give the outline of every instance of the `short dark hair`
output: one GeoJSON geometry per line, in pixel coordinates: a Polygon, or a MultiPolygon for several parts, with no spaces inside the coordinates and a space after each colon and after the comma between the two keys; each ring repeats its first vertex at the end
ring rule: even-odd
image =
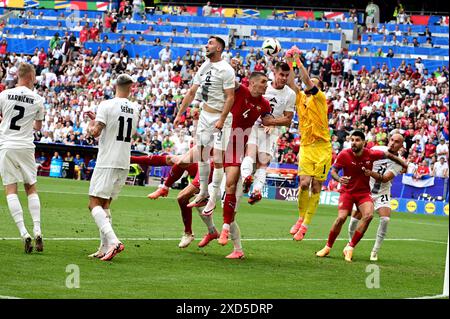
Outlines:
{"type": "Polygon", "coordinates": [[[290,71],[290,66],[285,62],[277,62],[275,65],[275,70],[279,70],[281,69],[283,71],[290,71]]]}
{"type": "Polygon", "coordinates": [[[253,72],[252,72],[249,78],[249,80],[251,80],[255,78],[263,76],[266,77],[268,76],[266,74],[262,72],[255,71],[253,72]]]}
{"type": "Polygon", "coordinates": [[[210,36],[209,40],[210,39],[214,39],[219,43],[221,47],[221,51],[223,51],[225,48],[225,41],[221,38],[217,36],[210,36]]]}
{"type": "Polygon", "coordinates": [[[351,134],[351,136],[353,136],[360,137],[364,142],[365,140],[365,136],[363,132],[359,130],[354,130],[351,134]]]}

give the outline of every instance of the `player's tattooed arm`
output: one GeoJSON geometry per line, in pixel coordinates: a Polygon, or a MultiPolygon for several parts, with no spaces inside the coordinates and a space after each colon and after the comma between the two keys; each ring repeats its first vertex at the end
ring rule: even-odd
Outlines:
{"type": "Polygon", "coordinates": [[[104,123],[98,121],[94,121],[92,120],[87,129],[88,134],[94,137],[94,138],[99,137],[102,131],[106,126],[104,123]]]}
{"type": "Polygon", "coordinates": [[[278,118],[274,118],[272,114],[268,114],[261,118],[264,126],[290,126],[292,121],[293,116],[293,112],[284,112],[283,116],[278,118]]]}

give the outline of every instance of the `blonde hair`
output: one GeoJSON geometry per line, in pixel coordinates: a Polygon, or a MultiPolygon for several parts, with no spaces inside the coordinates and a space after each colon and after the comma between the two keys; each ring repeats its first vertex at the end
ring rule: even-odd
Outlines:
{"type": "Polygon", "coordinates": [[[30,74],[36,75],[35,74],[35,70],[33,65],[25,63],[20,63],[18,70],[18,77],[20,78],[24,78],[30,74]]]}

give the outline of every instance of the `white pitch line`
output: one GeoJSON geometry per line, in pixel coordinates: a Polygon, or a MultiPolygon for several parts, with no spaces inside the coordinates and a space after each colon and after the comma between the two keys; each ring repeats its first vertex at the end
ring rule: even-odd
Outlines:
{"type": "MultiPolygon", "coordinates": [[[[119,239],[126,241],[176,241],[180,238],[169,238],[171,237],[163,238],[133,237],[129,238],[125,237],[119,239]]],[[[71,237],[65,238],[64,237],[46,238],[44,236],[44,240],[55,241],[90,241],[99,240],[99,238],[92,237],[82,238],[71,237]]],[[[440,244],[447,244],[447,242],[427,240],[423,239],[407,238],[388,238],[384,241],[411,241],[426,242],[440,244]]],[[[243,238],[242,241],[293,241],[293,238],[243,238]]],[[[303,241],[325,241],[328,239],[311,238],[303,239],[303,241]]],[[[6,237],[4,238],[0,238],[0,240],[23,240],[18,237],[6,237]]],[[[364,238],[360,241],[373,241],[376,239],[364,238]]],[[[342,238],[335,240],[339,241],[348,241],[348,239],[342,238]]]]}
{"type": "Polygon", "coordinates": [[[446,298],[450,297],[448,295],[440,294],[441,295],[429,296],[418,297],[408,298],[404,298],[407,299],[433,299],[446,298]]]}
{"type": "Polygon", "coordinates": [[[0,295],[0,299],[22,299],[22,298],[11,296],[6,296],[0,295]]]}

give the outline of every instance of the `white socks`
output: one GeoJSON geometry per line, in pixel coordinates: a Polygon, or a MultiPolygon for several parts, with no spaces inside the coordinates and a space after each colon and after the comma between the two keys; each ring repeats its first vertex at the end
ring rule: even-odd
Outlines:
{"type": "Polygon", "coordinates": [[[224,169],[222,168],[214,168],[212,179],[212,181],[208,186],[209,200],[207,204],[204,209],[206,211],[210,211],[214,208],[220,188],[221,183],[224,175],[224,169]]]}
{"type": "Polygon", "coordinates": [[[243,180],[247,177],[253,174],[253,166],[254,162],[252,157],[248,156],[247,156],[242,160],[241,167],[241,176],[243,180]]]}
{"type": "Polygon", "coordinates": [[[264,186],[266,179],[266,168],[258,168],[260,169],[256,169],[256,171],[254,175],[255,177],[254,185],[253,186],[253,190],[257,190],[261,191],[264,186]]]}
{"type": "Polygon", "coordinates": [[[200,192],[198,196],[207,196],[208,194],[208,180],[210,172],[210,166],[209,162],[203,162],[199,161],[198,164],[199,178],[200,188],[200,192]]]}
{"type": "Polygon", "coordinates": [[[372,251],[377,252],[381,247],[383,241],[386,235],[387,231],[388,224],[390,220],[390,218],[388,217],[380,217],[380,221],[379,226],[377,232],[377,236],[376,241],[372,250],[372,251]]]}
{"type": "Polygon", "coordinates": [[[351,217],[350,220],[348,228],[349,239],[350,243],[355,232],[357,227],[359,221],[360,220],[353,217],[351,217]]]}
{"type": "Polygon", "coordinates": [[[198,211],[199,215],[202,220],[206,225],[208,229],[208,232],[212,234],[213,233],[214,233],[216,229],[215,226],[212,215],[208,215],[208,216],[203,215],[201,210],[197,207],[196,207],[198,211]]]}
{"type": "Polygon", "coordinates": [[[40,207],[41,209],[40,201],[39,197],[37,193],[34,193],[28,196],[28,206],[33,222],[34,227],[33,228],[34,236],[41,235],[40,218],[40,207]]]}
{"type": "Polygon", "coordinates": [[[11,194],[6,196],[8,207],[10,211],[11,215],[17,226],[19,230],[21,238],[29,237],[30,236],[26,228],[25,227],[23,217],[23,211],[17,194],[11,194]]]}
{"type": "Polygon", "coordinates": [[[241,237],[240,230],[239,226],[238,225],[234,220],[230,225],[230,238],[233,242],[234,248],[234,250],[238,251],[242,251],[241,237]]]}
{"type": "Polygon", "coordinates": [[[101,233],[104,237],[104,238],[109,245],[113,245],[119,243],[119,241],[115,234],[113,230],[106,212],[105,211],[101,206],[97,206],[92,209],[91,213],[101,233]]]}

